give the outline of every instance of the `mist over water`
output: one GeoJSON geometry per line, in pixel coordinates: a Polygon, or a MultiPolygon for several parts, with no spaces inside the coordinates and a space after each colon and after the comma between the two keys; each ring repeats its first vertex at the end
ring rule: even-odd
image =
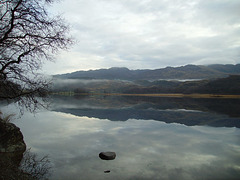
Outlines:
{"type": "MultiPolygon", "coordinates": [[[[32,151],[41,155],[48,154],[51,160],[53,167],[53,173],[50,179],[170,179],[237,179],[240,175],[240,133],[239,124],[240,118],[239,113],[232,110],[225,109],[228,104],[237,105],[240,100],[207,99],[158,98],[148,97],[115,97],[91,96],[85,97],[55,96],[52,100],[51,110],[43,110],[36,114],[25,113],[21,118],[14,121],[21,129],[28,147],[32,147],[32,151]],[[103,151],[114,151],[117,155],[116,159],[111,161],[104,161],[99,158],[98,154],[103,151]],[[103,172],[110,169],[110,173],[103,172]]],[[[4,109],[9,111],[14,106],[10,105],[4,109]]]]}

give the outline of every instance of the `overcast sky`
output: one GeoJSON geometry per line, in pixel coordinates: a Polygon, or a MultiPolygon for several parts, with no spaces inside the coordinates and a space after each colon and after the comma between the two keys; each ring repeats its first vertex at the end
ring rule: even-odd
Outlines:
{"type": "Polygon", "coordinates": [[[215,63],[224,64],[233,64],[240,63],[240,0],[62,0],[51,7],[51,12],[62,14],[66,21],[71,27],[71,34],[78,42],[71,48],[67,51],[60,52],[56,57],[55,63],[46,63],[43,67],[43,71],[48,74],[53,74],[70,72],[74,71],[115,67],[127,67],[130,69],[151,69],[162,68],[168,66],[179,66],[189,64],[211,64],[215,63]]]}

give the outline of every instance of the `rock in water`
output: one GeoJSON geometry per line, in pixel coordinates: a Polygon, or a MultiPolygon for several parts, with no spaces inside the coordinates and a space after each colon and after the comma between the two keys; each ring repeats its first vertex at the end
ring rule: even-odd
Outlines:
{"type": "Polygon", "coordinates": [[[116,153],[114,152],[101,152],[99,155],[99,157],[103,160],[114,160],[116,157],[116,153]]]}

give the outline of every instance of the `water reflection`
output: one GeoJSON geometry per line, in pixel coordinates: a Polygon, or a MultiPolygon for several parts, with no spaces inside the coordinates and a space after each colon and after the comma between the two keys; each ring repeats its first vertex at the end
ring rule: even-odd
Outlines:
{"type": "Polygon", "coordinates": [[[205,125],[217,127],[240,127],[240,99],[218,99],[220,98],[212,99],[178,98],[151,97],[109,96],[81,96],[77,97],[63,96],[54,96],[53,111],[68,113],[82,117],[81,116],[93,117],[101,119],[108,119],[114,121],[125,121],[132,118],[136,119],[153,120],[161,121],[169,123],[178,123],[190,126],[197,125],[205,125]]]}
{"type": "Polygon", "coordinates": [[[25,140],[33,149],[37,153],[49,154],[54,165],[54,173],[51,179],[156,179],[237,179],[240,175],[240,130],[237,128],[216,128],[201,126],[196,126],[190,127],[178,124],[167,124],[162,122],[149,120],[148,121],[132,119],[125,121],[118,121],[100,120],[95,118],[81,117],[55,112],[43,112],[36,115],[34,119],[32,115],[24,115],[24,118],[18,123],[25,135],[25,140]],[[118,155],[114,161],[103,161],[98,157],[99,151],[115,151],[118,155]],[[103,173],[107,169],[111,169],[110,173],[103,173]]]}
{"type": "Polygon", "coordinates": [[[36,179],[38,180],[43,179],[47,179],[51,176],[50,172],[51,168],[51,164],[49,159],[48,156],[40,157],[37,156],[37,154],[33,153],[28,149],[23,153],[19,152],[9,153],[0,153],[0,165],[1,169],[0,174],[0,178],[1,180],[16,179],[22,179],[26,180],[31,179],[36,179]]]}
{"type": "MultiPolygon", "coordinates": [[[[238,179],[240,176],[240,131],[238,123],[239,119],[238,112],[234,112],[233,115],[226,113],[219,114],[215,109],[221,110],[228,100],[213,100],[222,108],[211,107],[214,103],[207,100],[195,99],[173,99],[159,98],[153,99],[129,98],[123,99],[115,97],[87,97],[83,98],[67,97],[55,97],[53,104],[53,111],[44,110],[34,115],[29,113],[25,113],[20,120],[16,120],[15,124],[20,127],[28,147],[32,147],[32,152],[36,153],[40,156],[48,154],[52,164],[52,174],[51,179],[73,179],[96,179],[103,180],[117,179],[121,180],[134,179],[177,179],[182,180],[189,179],[238,179]],[[109,151],[116,152],[117,156],[114,161],[104,161],[99,158],[99,153],[109,151]],[[109,173],[103,172],[110,169],[109,173]],[[229,117],[234,115],[238,117],[229,117]],[[210,126],[203,126],[205,124],[210,126]]],[[[6,112],[14,107],[10,106],[4,108],[6,112]]]]}

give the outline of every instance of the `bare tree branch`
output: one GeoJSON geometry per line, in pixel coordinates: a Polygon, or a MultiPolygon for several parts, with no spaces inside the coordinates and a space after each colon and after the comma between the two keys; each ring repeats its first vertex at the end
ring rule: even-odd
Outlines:
{"type": "Polygon", "coordinates": [[[47,12],[46,5],[53,2],[53,0],[1,0],[0,4],[0,49],[0,98],[11,99],[17,99],[24,100],[23,96],[28,97],[28,100],[34,100],[33,96],[36,94],[41,94],[40,90],[47,89],[50,83],[41,78],[36,78],[40,76],[36,72],[41,66],[44,61],[52,59],[53,55],[61,49],[65,49],[74,42],[72,38],[67,36],[68,34],[68,26],[66,26],[63,20],[60,16],[50,17],[47,12]],[[17,87],[17,89],[13,89],[17,87]]]}
{"type": "Polygon", "coordinates": [[[14,26],[15,12],[19,6],[22,2],[22,0],[19,0],[17,4],[14,9],[11,10],[11,13],[10,26],[9,30],[7,31],[6,32],[3,37],[3,38],[0,39],[0,43],[1,43],[5,40],[6,40],[10,32],[13,30],[14,26]]]}

